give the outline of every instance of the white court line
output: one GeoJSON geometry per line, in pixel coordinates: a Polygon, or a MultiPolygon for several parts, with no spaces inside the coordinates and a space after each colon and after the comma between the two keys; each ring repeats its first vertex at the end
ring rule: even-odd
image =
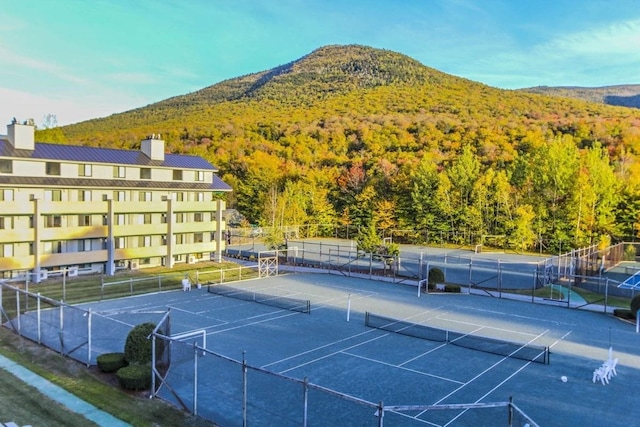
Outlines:
{"type": "Polygon", "coordinates": [[[469,313],[474,311],[478,312],[482,312],[494,314],[502,316],[511,317],[530,320],[547,323],[551,323],[559,327],[560,322],[552,320],[546,318],[542,318],[513,314],[509,312],[504,312],[492,310],[476,308],[476,307],[460,305],[455,305],[453,306],[462,309],[466,309],[469,313]]]}
{"type": "MultiPolygon", "coordinates": [[[[353,357],[358,358],[379,364],[399,369],[405,371],[415,373],[419,375],[427,376],[445,381],[452,382],[458,384],[464,384],[464,382],[459,381],[444,377],[439,376],[408,368],[405,368],[400,365],[396,365],[389,363],[383,362],[379,360],[373,359],[347,352],[348,351],[343,351],[340,353],[353,357]]],[[[444,344],[431,350],[424,354],[427,354],[438,349],[442,347],[447,344],[444,344]]]]}
{"type": "MultiPolygon", "coordinates": [[[[473,403],[478,403],[484,399],[492,393],[497,389],[519,373],[525,368],[529,366],[533,361],[528,361],[521,367],[508,377],[506,378],[492,389],[488,391],[485,395],[481,396],[481,397],[473,403]]],[[[443,426],[445,427],[452,423],[458,418],[468,411],[468,409],[466,409],[451,420],[443,426]]],[[[556,345],[572,332],[571,330],[564,335],[553,343],[550,348],[556,345]]]]}
{"type": "MultiPolygon", "coordinates": [[[[363,332],[340,339],[311,349],[270,363],[262,366],[263,368],[305,355],[340,343],[367,334],[373,333],[376,329],[370,329],[363,332]]],[[[303,363],[292,368],[290,368],[280,372],[281,373],[289,371],[307,365],[316,361],[321,360],[339,353],[343,351],[351,349],[370,342],[375,341],[375,339],[362,342],[362,343],[339,350],[327,355],[318,358],[308,362],[303,363]]],[[[417,314],[411,317],[423,315],[432,311],[431,309],[417,314]]],[[[376,338],[376,339],[385,337],[391,334],[386,334],[376,338]]],[[[440,309],[439,307],[434,310],[440,309]]]]}
{"type": "Polygon", "coordinates": [[[443,316],[450,313],[445,313],[441,316],[438,316],[437,319],[443,320],[451,323],[467,325],[477,327],[482,327],[485,329],[497,331],[506,332],[512,333],[517,335],[532,336],[537,336],[537,333],[525,332],[509,329],[489,326],[481,324],[470,322],[461,321],[444,317],[443,316]]]}
{"type": "MultiPolygon", "coordinates": [[[[511,359],[506,356],[500,360],[493,364],[459,387],[455,389],[445,396],[434,403],[434,405],[437,405],[445,400],[472,383],[478,379],[486,373],[495,368],[506,360],[511,359]]],[[[530,341],[531,342],[535,341],[538,338],[550,331],[546,329],[546,331],[542,333],[535,338],[530,341]]],[[[422,411],[415,417],[419,417],[427,411],[422,411]]]]}

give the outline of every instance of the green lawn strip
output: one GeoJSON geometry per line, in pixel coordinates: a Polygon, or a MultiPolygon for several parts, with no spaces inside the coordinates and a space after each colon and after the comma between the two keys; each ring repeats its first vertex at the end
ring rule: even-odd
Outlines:
{"type": "MultiPolygon", "coordinates": [[[[14,334],[6,328],[0,328],[0,338],[3,344],[0,348],[0,353],[12,360],[96,407],[122,420],[135,426],[213,426],[214,424],[194,417],[160,400],[148,398],[148,392],[144,393],[130,394],[125,392],[117,386],[106,383],[84,365],[71,359],[66,358],[48,349],[14,334]]],[[[46,423],[34,423],[31,425],[50,425],[46,423]]],[[[88,424],[85,418],[84,425],[88,424]]]]}
{"type": "Polygon", "coordinates": [[[60,427],[79,427],[96,425],[81,415],[68,410],[64,406],[42,394],[35,388],[25,383],[9,372],[0,369],[0,393],[2,397],[0,401],[0,422],[6,423],[11,422],[21,425],[60,427]]]}
{"type": "MultiPolygon", "coordinates": [[[[574,286],[571,289],[587,301],[587,303],[592,304],[604,305],[605,299],[604,295],[596,293],[580,288],[574,286]]],[[[547,287],[542,287],[535,290],[533,294],[535,297],[558,300],[563,300],[566,296],[563,291],[556,289],[552,291],[547,287]]],[[[607,305],[611,307],[629,308],[630,304],[630,298],[612,296],[607,296],[607,305]]],[[[504,290],[503,293],[511,293],[531,296],[532,292],[531,289],[512,289],[510,290],[504,290]]]]}

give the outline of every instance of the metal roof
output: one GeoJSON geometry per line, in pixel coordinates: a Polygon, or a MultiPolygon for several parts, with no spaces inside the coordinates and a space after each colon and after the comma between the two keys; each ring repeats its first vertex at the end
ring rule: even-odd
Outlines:
{"type": "Polygon", "coordinates": [[[164,161],[152,160],[140,151],[136,150],[130,150],[70,145],[47,143],[35,143],[34,150],[17,150],[5,139],[0,139],[0,157],[12,157],[48,160],[69,161],[84,163],[104,163],[115,164],[190,169],[209,170],[218,171],[215,167],[202,157],[187,155],[165,154],[164,161]]]}
{"type": "Polygon", "coordinates": [[[216,191],[227,192],[232,190],[230,186],[225,183],[215,174],[212,183],[202,182],[168,181],[108,179],[73,178],[53,177],[49,176],[45,177],[27,177],[8,175],[0,175],[0,185],[51,187],[96,188],[94,187],[107,188],[121,188],[167,190],[187,190],[216,191]]]}

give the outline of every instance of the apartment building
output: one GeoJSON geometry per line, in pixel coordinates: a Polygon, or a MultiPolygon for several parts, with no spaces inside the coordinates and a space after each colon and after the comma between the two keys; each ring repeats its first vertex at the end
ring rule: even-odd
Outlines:
{"type": "Polygon", "coordinates": [[[35,126],[14,121],[7,126],[7,137],[0,136],[0,279],[28,275],[37,283],[51,274],[63,272],[70,275],[86,272],[103,272],[112,276],[118,268],[134,269],[163,265],[172,267],[177,263],[196,263],[203,260],[220,260],[225,243],[222,213],[225,208],[224,194],[232,189],[216,175],[217,169],[201,157],[165,153],[164,141],[155,135],[143,140],[139,151],[41,143],[34,142],[35,126]]]}

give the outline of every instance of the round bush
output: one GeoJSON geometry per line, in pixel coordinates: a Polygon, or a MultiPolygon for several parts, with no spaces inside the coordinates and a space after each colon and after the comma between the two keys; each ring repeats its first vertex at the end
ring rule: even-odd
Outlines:
{"type": "Polygon", "coordinates": [[[434,285],[438,283],[443,283],[445,280],[445,276],[442,270],[434,267],[429,270],[428,275],[428,283],[434,285]]]}
{"type": "Polygon", "coordinates": [[[148,363],[144,365],[132,365],[124,367],[118,370],[116,374],[122,387],[128,390],[145,390],[150,388],[152,375],[151,367],[148,363]]]}
{"type": "Polygon", "coordinates": [[[461,289],[459,285],[453,284],[446,284],[444,290],[449,293],[460,293],[461,291],[461,289]]]}
{"type": "Polygon", "coordinates": [[[636,295],[635,295],[630,304],[630,309],[634,317],[634,319],[640,309],[640,293],[636,295]]]}
{"type": "MultiPolygon", "coordinates": [[[[134,327],[129,333],[126,340],[124,349],[125,359],[130,365],[139,364],[146,364],[152,362],[152,342],[151,338],[148,338],[153,331],[156,325],[152,323],[144,323],[134,327]]],[[[159,339],[156,343],[156,355],[161,354],[161,342],[159,339]]]]}
{"type": "Polygon", "coordinates": [[[102,354],[97,357],[97,364],[99,368],[102,372],[109,373],[118,371],[121,368],[127,365],[124,354],[125,353],[110,353],[102,354]]]}

